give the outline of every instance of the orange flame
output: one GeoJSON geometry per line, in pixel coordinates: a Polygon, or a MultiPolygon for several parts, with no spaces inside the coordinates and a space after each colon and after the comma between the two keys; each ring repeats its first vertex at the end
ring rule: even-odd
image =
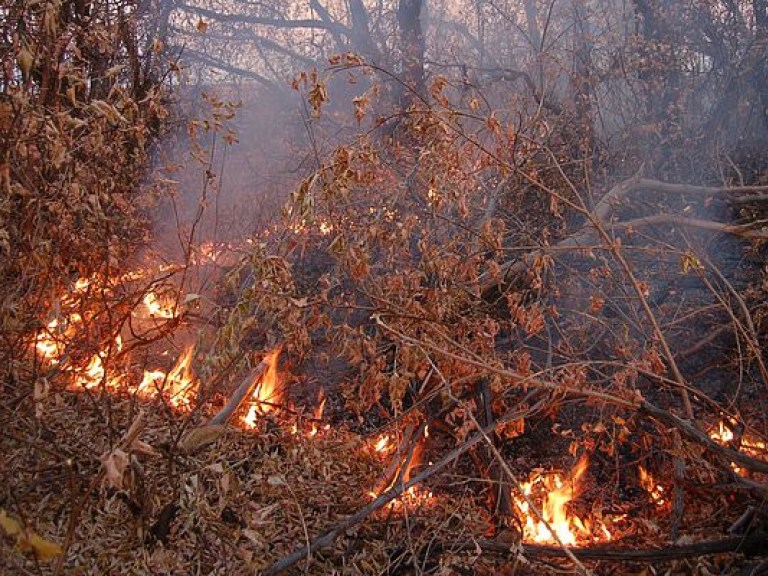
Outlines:
{"type": "Polygon", "coordinates": [[[261,380],[253,392],[252,399],[247,415],[243,419],[243,424],[248,428],[256,428],[258,416],[265,414],[275,409],[276,405],[282,400],[282,388],[281,390],[277,366],[281,349],[277,348],[266,355],[263,361],[267,364],[267,368],[261,380]]]}
{"type": "Polygon", "coordinates": [[[175,317],[177,314],[175,302],[172,299],[165,296],[159,295],[154,292],[147,292],[143,299],[144,306],[145,306],[150,317],[170,319],[175,317]]]}
{"type": "Polygon", "coordinates": [[[65,347],[64,343],[56,336],[61,336],[58,319],[53,319],[48,324],[45,331],[38,334],[36,339],[35,346],[38,352],[47,360],[55,364],[57,364],[61,355],[64,353],[65,347]]]}
{"type": "MultiPolygon", "coordinates": [[[[309,437],[313,437],[317,435],[319,431],[318,423],[322,420],[323,415],[326,402],[326,398],[324,396],[315,413],[313,421],[309,433],[309,437]]],[[[324,429],[329,429],[329,425],[325,425],[324,429]]]]}
{"type": "MultiPolygon", "coordinates": [[[[738,449],[750,456],[756,458],[766,458],[768,455],[768,446],[765,441],[745,433],[739,440],[738,445],[738,449]]],[[[721,420],[716,427],[712,429],[709,433],[710,438],[722,444],[729,444],[735,441],[735,435],[731,426],[721,420]]],[[[744,473],[744,469],[731,462],[731,468],[736,472],[740,474],[744,473]]]]}
{"type": "Polygon", "coordinates": [[[665,496],[665,490],[663,486],[657,483],[653,477],[641,464],[638,468],[640,485],[647,493],[656,506],[662,506],[666,503],[665,496]]]}
{"type": "Polygon", "coordinates": [[[122,340],[120,336],[117,336],[112,345],[103,353],[94,354],[89,361],[88,365],[84,369],[79,371],[75,371],[74,385],[83,387],[89,389],[99,386],[104,382],[108,388],[117,388],[121,381],[119,377],[108,377],[105,365],[103,360],[113,352],[119,352],[122,348],[122,340]]]}
{"type": "Polygon", "coordinates": [[[389,453],[392,449],[392,444],[389,435],[385,434],[380,436],[377,441],[373,444],[373,448],[375,452],[382,453],[389,453]]]}
{"type": "MultiPolygon", "coordinates": [[[[521,486],[525,495],[532,500],[540,499],[540,510],[544,521],[531,512],[529,502],[521,496],[515,496],[515,502],[525,520],[524,531],[524,538],[529,541],[539,543],[556,543],[555,534],[563,545],[575,545],[578,539],[588,536],[590,532],[590,526],[577,517],[568,514],[567,506],[579,493],[580,482],[588,466],[588,459],[585,455],[578,462],[567,478],[558,472],[544,475],[536,475],[521,486]]],[[[607,531],[603,530],[603,537],[610,537],[607,531]]]]}
{"type": "MultiPolygon", "coordinates": [[[[432,492],[421,485],[417,484],[410,487],[398,498],[389,502],[386,507],[393,512],[403,512],[406,507],[412,508],[428,506],[434,504],[434,496],[432,492]]],[[[367,494],[374,499],[394,486],[398,476],[406,483],[411,477],[412,470],[421,463],[421,456],[423,449],[423,443],[419,442],[415,447],[407,466],[403,469],[405,462],[401,462],[401,470],[389,484],[384,484],[367,494]]],[[[373,447],[379,453],[393,450],[394,446],[388,435],[382,435],[373,447]]]]}
{"type": "Polygon", "coordinates": [[[191,366],[195,346],[190,346],[181,354],[173,368],[167,373],[157,370],[145,371],[137,390],[140,395],[151,397],[161,393],[172,406],[179,408],[192,406],[195,401],[195,396],[197,389],[197,382],[191,366]]]}

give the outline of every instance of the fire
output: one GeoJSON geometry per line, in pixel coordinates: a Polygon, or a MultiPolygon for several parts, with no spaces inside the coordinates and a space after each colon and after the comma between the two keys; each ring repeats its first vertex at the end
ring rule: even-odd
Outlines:
{"type": "MultiPolygon", "coordinates": [[[[732,446],[755,458],[765,458],[768,454],[768,446],[765,441],[754,437],[748,434],[744,434],[738,441],[738,446],[732,446]]],[[[709,436],[714,440],[722,444],[727,444],[732,443],[736,439],[732,428],[723,421],[720,421],[717,426],[710,431],[709,436]]],[[[737,473],[742,474],[744,470],[731,462],[732,469],[737,473]]]]}
{"type": "Polygon", "coordinates": [[[665,490],[663,486],[657,483],[653,476],[642,466],[638,466],[640,485],[647,493],[656,506],[662,506],[666,503],[665,496],[665,490]]]}
{"type": "Polygon", "coordinates": [[[717,427],[710,432],[710,437],[714,440],[718,441],[722,443],[726,443],[730,442],[734,439],[734,435],[732,430],[725,425],[724,421],[720,421],[717,427]]]}
{"type": "Polygon", "coordinates": [[[382,453],[389,453],[392,449],[392,444],[389,435],[385,434],[380,436],[377,441],[373,444],[373,448],[375,452],[382,453]]]}
{"type": "Polygon", "coordinates": [[[150,291],[146,293],[143,299],[144,306],[145,306],[150,317],[170,319],[175,317],[177,315],[176,308],[176,303],[169,298],[162,296],[150,291]]]}
{"type": "MultiPolygon", "coordinates": [[[[309,437],[313,437],[317,435],[319,431],[318,424],[322,419],[326,402],[326,398],[324,396],[315,413],[313,421],[309,433],[309,437]]],[[[325,425],[324,428],[325,430],[329,429],[329,425],[325,425]]]]}
{"type": "Polygon", "coordinates": [[[252,399],[247,415],[243,418],[243,423],[247,428],[251,429],[256,427],[258,416],[263,415],[275,409],[276,405],[282,400],[282,392],[278,372],[277,365],[281,349],[277,348],[265,356],[264,361],[268,366],[261,380],[253,392],[252,399]]]}
{"type": "MultiPolygon", "coordinates": [[[[581,480],[588,467],[588,458],[584,455],[566,478],[560,473],[537,475],[521,485],[524,493],[529,499],[537,503],[545,521],[543,521],[534,514],[525,498],[516,495],[515,502],[525,521],[523,529],[525,540],[538,543],[556,543],[555,534],[563,545],[574,546],[578,540],[590,536],[590,526],[577,517],[568,513],[567,506],[578,494],[581,480]],[[551,527],[553,534],[547,526],[551,527]]],[[[610,534],[603,530],[604,538],[610,538],[610,534]]]]}
{"type": "Polygon", "coordinates": [[[181,354],[173,368],[167,373],[157,370],[145,371],[141,382],[138,387],[137,392],[143,396],[153,397],[157,394],[161,394],[166,397],[171,405],[178,408],[189,407],[194,404],[197,387],[197,381],[191,367],[194,350],[194,346],[190,346],[181,354]]]}
{"type": "MultiPolygon", "coordinates": [[[[413,508],[429,506],[435,502],[433,492],[417,484],[410,487],[398,498],[389,502],[386,507],[391,511],[402,512],[407,508],[413,508]]],[[[376,489],[367,493],[373,499],[393,487],[398,478],[403,482],[410,480],[412,472],[420,463],[423,444],[419,442],[415,447],[407,464],[403,460],[400,464],[400,472],[393,478],[386,480],[376,489]]],[[[376,452],[381,454],[395,450],[394,445],[389,435],[382,435],[373,446],[376,452]]],[[[403,457],[399,453],[398,458],[403,457]]]]}
{"type": "Polygon", "coordinates": [[[75,370],[74,385],[83,387],[87,389],[92,389],[104,383],[110,388],[114,388],[118,386],[120,382],[119,377],[109,377],[105,365],[105,358],[109,357],[110,353],[119,352],[122,348],[122,339],[117,335],[112,345],[107,348],[104,352],[94,354],[90,359],[88,364],[83,370],[75,370]]]}
{"type": "Polygon", "coordinates": [[[47,360],[54,364],[58,363],[59,359],[63,354],[65,350],[65,345],[61,340],[64,331],[60,330],[58,319],[53,319],[48,324],[45,331],[38,334],[35,344],[36,350],[47,360]]]}

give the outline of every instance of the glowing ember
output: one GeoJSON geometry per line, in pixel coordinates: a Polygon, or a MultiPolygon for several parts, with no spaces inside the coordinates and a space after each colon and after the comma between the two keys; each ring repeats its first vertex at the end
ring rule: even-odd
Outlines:
{"type": "Polygon", "coordinates": [[[278,360],[281,350],[279,347],[265,356],[264,361],[267,365],[267,369],[253,393],[252,401],[247,414],[243,419],[243,424],[248,428],[255,428],[257,423],[258,416],[265,414],[273,410],[282,399],[282,391],[280,388],[280,384],[277,366],[278,360]]]}
{"type": "MultiPolygon", "coordinates": [[[[562,544],[572,546],[580,539],[589,538],[590,532],[589,525],[567,511],[567,505],[578,495],[580,482],[588,466],[588,458],[585,456],[580,459],[567,478],[558,472],[545,475],[538,475],[521,486],[525,495],[536,504],[546,523],[536,516],[523,496],[515,496],[515,502],[525,521],[524,528],[524,539],[531,542],[542,543],[558,543],[547,524],[557,536],[562,544]]],[[[601,539],[610,538],[610,533],[603,529],[601,539]]]]}
{"type": "Polygon", "coordinates": [[[137,390],[140,395],[153,397],[157,394],[163,395],[171,405],[178,408],[189,407],[194,404],[197,390],[197,382],[191,367],[194,351],[194,347],[190,346],[181,354],[173,368],[167,374],[162,371],[145,371],[143,378],[137,390]]]}
{"type": "Polygon", "coordinates": [[[638,466],[640,485],[647,493],[656,506],[662,506],[666,503],[665,496],[665,490],[663,486],[657,483],[653,476],[642,466],[638,466]]]}
{"type": "MultiPolygon", "coordinates": [[[[420,507],[428,506],[434,504],[434,496],[432,492],[419,485],[415,485],[410,487],[398,498],[390,501],[386,507],[388,510],[396,512],[403,512],[406,508],[413,509],[420,507]]],[[[369,491],[368,495],[371,499],[375,499],[380,495],[373,491],[369,491]]]]}

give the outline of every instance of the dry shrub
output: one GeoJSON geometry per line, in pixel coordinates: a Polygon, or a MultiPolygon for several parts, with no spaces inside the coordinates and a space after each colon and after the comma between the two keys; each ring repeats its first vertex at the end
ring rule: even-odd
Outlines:
{"type": "Polygon", "coordinates": [[[153,141],[166,115],[161,86],[148,63],[163,49],[159,44],[140,62],[134,58],[139,34],[130,4],[110,1],[85,5],[23,2],[9,9],[1,31],[7,50],[3,50],[0,84],[0,247],[0,333],[6,357],[20,351],[19,342],[44,320],[46,314],[55,314],[55,301],[77,277],[88,277],[97,272],[107,275],[145,238],[145,210],[151,198],[142,186],[153,141]]]}

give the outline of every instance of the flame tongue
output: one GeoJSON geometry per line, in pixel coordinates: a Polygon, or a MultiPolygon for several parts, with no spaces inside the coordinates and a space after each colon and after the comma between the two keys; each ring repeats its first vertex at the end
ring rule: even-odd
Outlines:
{"type": "Polygon", "coordinates": [[[524,497],[515,497],[516,504],[525,519],[524,534],[526,540],[539,543],[557,543],[552,531],[563,545],[576,545],[578,535],[583,535],[589,531],[581,520],[567,511],[567,506],[579,493],[580,482],[588,466],[588,459],[585,455],[578,462],[568,477],[564,478],[560,473],[536,476],[521,486],[526,496],[531,500],[539,500],[538,496],[543,494],[540,510],[544,521],[534,514],[524,497]]]}
{"type": "Polygon", "coordinates": [[[158,370],[146,371],[138,388],[139,394],[152,396],[160,392],[167,397],[171,405],[178,407],[193,405],[196,388],[196,380],[191,365],[195,346],[190,346],[181,354],[173,368],[167,373],[158,370]]]}
{"type": "Polygon", "coordinates": [[[267,364],[267,368],[261,380],[254,391],[252,397],[252,401],[247,414],[243,420],[244,425],[248,428],[255,428],[257,423],[258,416],[263,415],[274,410],[276,406],[282,399],[282,392],[280,385],[277,364],[281,349],[277,348],[266,355],[263,361],[267,364]]]}

